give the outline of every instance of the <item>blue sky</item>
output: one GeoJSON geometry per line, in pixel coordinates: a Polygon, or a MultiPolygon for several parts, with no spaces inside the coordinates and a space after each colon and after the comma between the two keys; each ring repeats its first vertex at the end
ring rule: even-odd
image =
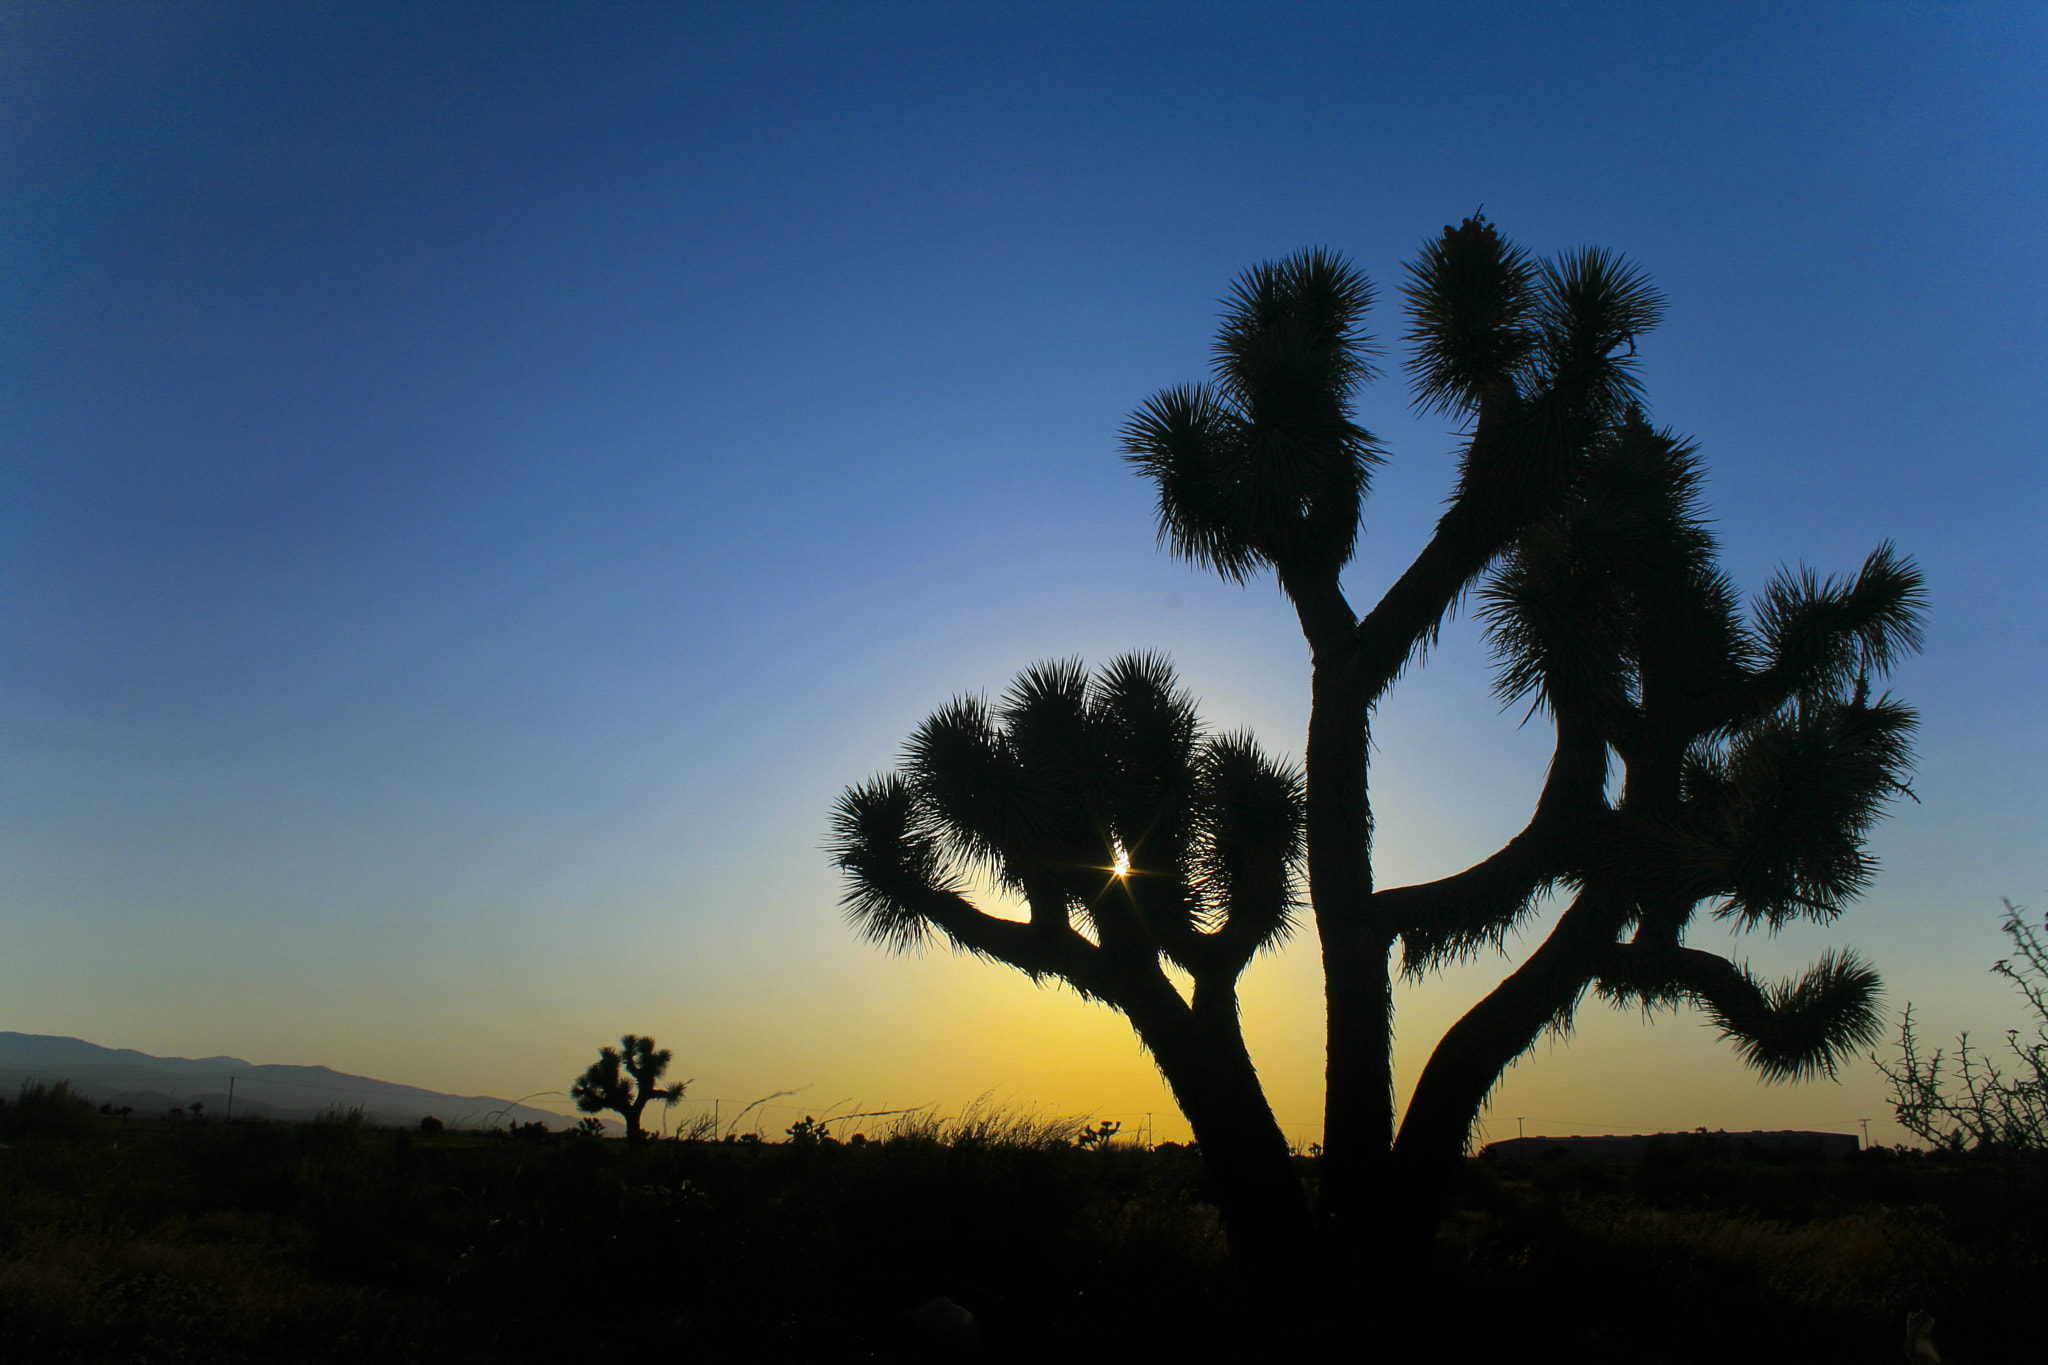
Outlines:
{"type": "MultiPolygon", "coordinates": [[[[1126,1116],[1170,1107],[1127,1031],[1105,1012],[968,961],[883,959],[844,930],[822,845],[829,806],[954,692],[998,689],[1034,659],[1168,650],[1213,720],[1298,755],[1306,717],[1306,650],[1271,584],[1229,588],[1155,548],[1149,491],[1116,458],[1119,424],[1150,392],[1203,375],[1218,297],[1242,268],[1313,243],[1343,250],[1378,283],[1390,372],[1360,407],[1389,450],[1347,587],[1367,604],[1420,545],[1448,487],[1453,433],[1412,411],[1398,376],[1400,267],[1425,237],[1479,207],[1535,252],[1599,243],[1640,262],[1670,299],[1666,324],[1641,347],[1652,416],[1700,440],[1730,571],[1753,590],[1786,561],[1845,571],[1890,538],[1928,572],[1928,648],[1893,684],[1924,713],[1917,795],[1878,834],[1884,877],[1844,922],[1741,946],[1774,971],[1853,942],[1940,1032],[2018,1022],[1992,979],[1999,897],[2048,903],[2044,586],[2048,18],[2038,6],[584,6],[0,5],[0,1014],[0,1026],[162,1052],[325,1064],[453,1091],[562,1089],[598,1044],[625,1029],[656,1032],[704,1097],[954,1107],[975,1095],[1126,1116]]],[[[1437,876],[1487,852],[1526,818],[1547,749],[1494,705],[1469,621],[1381,712],[1376,773],[1382,880],[1437,876]]],[[[1884,1114],[1874,1077],[1770,1092],[1754,1086],[1693,1018],[1609,1017],[1519,1066],[1495,1106],[1571,1128],[1828,1125],[1884,1114]]],[[[1320,1042],[1313,952],[1306,942],[1254,969],[1247,1021],[1283,1123],[1313,1138],[1320,1042]]],[[[1403,1069],[1500,972],[1490,963],[1411,991],[1401,1020],[1403,1069]]]]}

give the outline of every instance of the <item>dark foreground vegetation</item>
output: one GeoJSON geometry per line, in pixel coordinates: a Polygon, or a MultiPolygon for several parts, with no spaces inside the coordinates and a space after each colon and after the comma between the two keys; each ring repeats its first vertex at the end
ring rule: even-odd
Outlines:
{"type": "Polygon", "coordinates": [[[1079,1126],[988,1115],[947,1123],[916,1117],[882,1139],[835,1142],[804,1124],[790,1142],[648,1140],[640,1150],[586,1135],[375,1132],[345,1114],[305,1125],[126,1122],[45,1106],[39,1114],[14,1108],[0,1155],[0,1357],[8,1361],[509,1361],[638,1349],[751,1351],[751,1358],[825,1361],[941,1358],[956,1354],[909,1312],[942,1295],[973,1311],[980,1359],[1079,1359],[1102,1351],[1198,1359],[1285,1348],[1329,1327],[1372,1359],[1897,1361],[1909,1311],[1930,1311],[1947,1362],[2033,1359],[2038,1319],[2026,1306],[2048,1275],[2048,1166],[1876,1152],[1848,1164],[1716,1165],[1668,1152],[1636,1165],[1549,1162],[1516,1169],[1469,1161],[1423,1288],[1301,1284],[1256,1302],[1233,1279],[1199,1159],[1185,1149],[1075,1143],[1079,1126]]]}

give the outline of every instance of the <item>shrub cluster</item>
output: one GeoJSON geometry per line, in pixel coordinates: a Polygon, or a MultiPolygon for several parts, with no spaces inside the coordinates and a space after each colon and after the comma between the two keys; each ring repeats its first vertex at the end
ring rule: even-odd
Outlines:
{"type": "Polygon", "coordinates": [[[788,1141],[650,1140],[638,1151],[576,1132],[381,1131],[343,1110],[306,1124],[183,1124],[27,1118],[79,1113],[56,1088],[6,1106],[11,1139],[0,1150],[0,1361],[495,1361],[597,1351],[737,1347],[776,1360],[916,1359],[922,1347],[909,1311],[942,1295],[974,1312],[987,1359],[1116,1354],[1196,1359],[1289,1354],[1288,1337],[1322,1325],[1355,1338],[1430,1342],[1438,1358],[1734,1359],[1894,1359],[1907,1313],[1932,1312],[1943,1353],[1956,1360],[2029,1358],[2022,1304],[2048,1273],[2048,1168],[2029,1162],[1872,1152],[1847,1165],[1721,1163],[1678,1151],[1637,1164],[1563,1162],[1503,1171],[1469,1161],[1434,1266],[1412,1299],[1384,1303],[1347,1270],[1262,1308],[1233,1279],[1200,1159],[1170,1144],[1152,1151],[1102,1138],[1101,1127],[981,1111],[954,1120],[911,1114],[871,1138],[836,1140],[814,1118],[788,1141]]]}
{"type": "Polygon", "coordinates": [[[1158,1323],[1129,1311],[1139,1299],[1198,1330],[1228,1314],[1229,1279],[1222,1242],[1195,1163],[1155,1163],[1133,1148],[1083,1152],[1025,1120],[913,1121],[869,1142],[650,1141],[638,1152],[576,1132],[499,1134],[373,1130],[345,1111],[306,1124],[106,1125],[83,1141],[26,1143],[0,1156],[0,1360],[529,1359],[544,1353],[741,1341],[776,1359],[896,1358],[917,1345],[907,1311],[942,1295],[970,1308],[993,1339],[1038,1339],[1077,1353],[1119,1338],[1153,1340],[1158,1323]]]}

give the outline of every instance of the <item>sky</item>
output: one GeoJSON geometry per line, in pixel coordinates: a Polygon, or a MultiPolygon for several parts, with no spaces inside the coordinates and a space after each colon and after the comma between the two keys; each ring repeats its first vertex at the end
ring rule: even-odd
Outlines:
{"type": "MultiPolygon", "coordinates": [[[[1358,413],[1387,449],[1345,588],[1365,607],[1421,547],[1449,489],[1457,433],[1412,407],[1399,370],[1401,269],[1425,239],[1478,209],[1537,254],[1599,244],[1639,263],[1668,297],[1666,322],[1639,344],[1650,415],[1699,441],[1727,569],[1752,593],[1788,563],[1845,572],[1889,539],[1927,573],[1927,646],[1889,685],[1922,714],[1914,790],[1873,837],[1883,873],[1841,922],[1737,940],[1704,921],[1692,941],[1783,974],[1842,944],[1869,957],[1930,1038],[1995,1038],[2024,1017],[1998,980],[2000,898],[2048,910],[2043,520],[2048,520],[2048,10],[2038,5],[171,5],[0,3],[0,1027],[170,1055],[301,1063],[552,1106],[601,1044],[631,1029],[672,1047],[694,1103],[746,1104],[772,1137],[801,1114],[989,1102],[1185,1136],[1165,1089],[1117,1015],[993,965],[945,954],[889,958],[847,929],[824,840],[838,793],[893,763],[914,726],[957,693],[996,693],[1035,660],[1166,651],[1216,729],[1245,728],[1298,759],[1307,720],[1308,652],[1271,579],[1229,586],[1157,547],[1151,491],[1119,459],[1119,426],[1154,391],[1204,377],[1219,299],[1240,270],[1313,244],[1341,250],[1376,283],[1387,372],[1358,413]]],[[[1487,1135],[1795,1126],[1900,1138],[1870,1065],[1803,1086],[1760,1086],[1692,1010],[1646,1019],[1597,1005],[1509,1073],[1487,1116],[1487,1135]]],[[[1489,853],[1528,818],[1549,752],[1545,733],[1496,703],[1478,629],[1464,616],[1378,712],[1374,772],[1381,885],[1443,876],[1489,853]]],[[[1282,1127],[1303,1144],[1320,1137],[1321,982],[1310,935],[1250,969],[1246,1029],[1282,1127]]],[[[1405,1091],[1438,1034],[1512,965],[1490,959],[1403,989],[1396,1056],[1405,1091]]]]}

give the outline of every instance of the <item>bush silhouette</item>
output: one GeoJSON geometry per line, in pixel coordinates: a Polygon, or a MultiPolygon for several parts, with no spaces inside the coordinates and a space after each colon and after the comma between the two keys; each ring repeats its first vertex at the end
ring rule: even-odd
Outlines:
{"type": "Polygon", "coordinates": [[[90,1136],[94,1121],[94,1111],[90,1102],[72,1091],[68,1079],[51,1083],[33,1081],[22,1084],[12,1105],[0,1098],[0,1134],[13,1138],[78,1141],[90,1136]]]}
{"type": "Polygon", "coordinates": [[[1901,1019],[1896,1060],[1876,1062],[1888,1083],[1897,1121],[1909,1132],[1940,1149],[2010,1155],[2048,1152],[2048,941],[2023,918],[2023,910],[2007,900],[2002,930],[2011,941],[2016,955],[1999,961],[1990,969],[2010,982],[2025,998],[2036,1021],[2032,1036],[2009,1030],[2006,1041],[2010,1058],[2005,1062],[1972,1047],[1967,1031],[1961,1035],[1952,1060],[1939,1049],[1923,1058],[1914,1030],[1910,1004],[1901,1019]]]}

